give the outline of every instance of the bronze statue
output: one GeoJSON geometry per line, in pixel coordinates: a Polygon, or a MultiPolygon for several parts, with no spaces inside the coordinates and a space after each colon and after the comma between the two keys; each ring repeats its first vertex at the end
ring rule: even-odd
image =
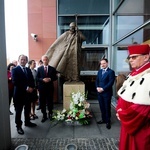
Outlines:
{"type": "Polygon", "coordinates": [[[69,24],[70,29],[62,34],[49,48],[46,53],[46,54],[49,58],[49,65],[50,65],[56,68],[56,70],[62,74],[65,78],[65,80],[70,81],[80,81],[80,64],[81,50],[82,42],[85,41],[85,37],[78,29],[75,22],[73,22],[69,24]]]}

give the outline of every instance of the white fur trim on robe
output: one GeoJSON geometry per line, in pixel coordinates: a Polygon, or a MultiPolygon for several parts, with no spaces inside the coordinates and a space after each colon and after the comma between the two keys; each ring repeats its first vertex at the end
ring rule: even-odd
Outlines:
{"type": "Polygon", "coordinates": [[[132,102],[135,104],[137,104],[150,105],[150,68],[146,70],[141,73],[138,74],[134,76],[129,75],[129,78],[124,82],[122,87],[119,89],[118,94],[121,98],[125,100],[125,101],[132,102]]]}

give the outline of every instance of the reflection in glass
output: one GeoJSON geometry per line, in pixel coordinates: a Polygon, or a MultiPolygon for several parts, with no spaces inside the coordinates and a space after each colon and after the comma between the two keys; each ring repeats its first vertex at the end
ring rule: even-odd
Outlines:
{"type": "Polygon", "coordinates": [[[122,74],[122,73],[126,75],[129,75],[127,74],[131,71],[130,70],[129,64],[127,60],[128,54],[127,48],[118,47],[118,49],[116,55],[116,73],[118,74],[122,74]]]}
{"type": "Polygon", "coordinates": [[[124,36],[128,33],[132,31],[134,29],[143,24],[143,16],[118,16],[117,19],[117,40],[124,36]]]}
{"type": "Polygon", "coordinates": [[[82,50],[81,59],[81,71],[87,71],[85,70],[91,71],[95,71],[99,70],[99,62],[100,60],[104,55],[105,50],[104,49],[100,50],[101,49],[97,50],[96,51],[93,47],[93,49],[89,50],[88,49],[82,50]]]}
{"type": "MultiPolygon", "coordinates": [[[[83,44],[108,44],[109,36],[109,16],[107,15],[105,16],[78,16],[77,22],[78,28],[83,34],[86,38],[86,42],[83,44]]],[[[58,36],[59,36],[67,30],[69,30],[69,25],[70,23],[75,21],[75,16],[68,16],[62,17],[58,17],[58,36]]]]}
{"type": "Polygon", "coordinates": [[[119,5],[119,3],[123,0],[115,0],[114,3],[114,8],[116,9],[119,5]]]}
{"type": "Polygon", "coordinates": [[[150,39],[150,22],[149,24],[145,26],[145,27],[138,31],[133,34],[132,34],[117,44],[121,45],[119,44],[125,44],[129,45],[132,44],[136,44],[147,43],[150,39]]]}

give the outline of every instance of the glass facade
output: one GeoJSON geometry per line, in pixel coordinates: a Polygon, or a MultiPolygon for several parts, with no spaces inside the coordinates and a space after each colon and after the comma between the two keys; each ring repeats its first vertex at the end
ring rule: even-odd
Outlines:
{"type": "Polygon", "coordinates": [[[108,41],[109,35],[109,31],[108,33],[109,27],[109,15],[99,16],[101,15],[85,16],[79,16],[73,15],[75,16],[59,16],[58,19],[58,36],[65,32],[65,31],[69,29],[69,24],[72,22],[77,22],[78,28],[85,36],[86,38],[86,40],[84,44],[94,45],[97,44],[107,44],[110,42],[108,41]],[[76,19],[77,17],[77,21],[76,19]]]}
{"type": "Polygon", "coordinates": [[[88,99],[94,99],[98,96],[96,95],[95,82],[96,76],[100,66],[99,65],[99,60],[104,56],[108,57],[108,49],[110,38],[110,0],[64,0],[57,0],[57,7],[58,12],[57,27],[57,35],[58,37],[63,33],[68,30],[69,30],[69,24],[72,22],[76,22],[77,25],[79,30],[83,33],[86,38],[86,41],[82,44],[81,61],[81,80],[85,83],[85,87],[88,92],[88,99]]]}
{"type": "Polygon", "coordinates": [[[127,75],[130,71],[130,68],[126,59],[128,55],[127,50],[127,46],[133,44],[140,44],[145,42],[149,40],[150,38],[150,36],[149,31],[150,33],[149,26],[150,12],[148,8],[148,7],[150,3],[148,0],[140,1],[142,0],[123,0],[120,6],[115,8],[113,13],[112,14],[112,15],[114,19],[114,25],[113,29],[115,30],[115,35],[113,38],[113,45],[115,57],[114,61],[113,61],[116,74],[123,73],[127,75]]]}
{"type": "Polygon", "coordinates": [[[67,14],[73,15],[76,14],[84,15],[85,13],[85,15],[90,14],[88,15],[95,14],[109,14],[109,1],[111,0],[64,0],[66,1],[62,0],[58,0],[57,5],[58,3],[58,13],[59,15],[62,14],[66,15],[67,14]]]}
{"type": "Polygon", "coordinates": [[[109,20],[110,11],[109,9],[110,5],[109,0],[94,0],[94,3],[93,0],[65,0],[65,4],[63,0],[59,0],[57,1],[58,5],[58,29],[57,31],[58,35],[56,36],[60,36],[63,33],[69,29],[69,24],[72,22],[76,22],[79,30],[83,33],[86,38],[86,40],[83,44],[84,49],[82,51],[82,57],[81,66],[82,66],[81,73],[82,75],[83,70],[85,75],[85,71],[88,71],[88,75],[90,74],[89,71],[90,71],[92,76],[93,72],[91,71],[97,71],[98,69],[99,61],[102,57],[103,55],[107,53],[107,48],[103,48],[109,45],[109,40],[110,34],[109,30],[110,26],[110,18],[109,20]],[[102,46],[105,45],[104,47],[102,46]]]}
{"type": "Polygon", "coordinates": [[[57,14],[58,18],[57,21],[58,27],[57,31],[58,37],[64,32],[69,29],[70,22],[76,22],[80,31],[86,36],[86,40],[83,44],[82,55],[82,62],[81,67],[82,65],[81,75],[89,75],[91,80],[94,81],[95,75],[94,78],[92,71],[97,71],[99,68],[99,61],[103,56],[107,57],[110,63],[110,67],[115,71],[116,75],[122,73],[126,75],[130,72],[130,67],[126,59],[128,56],[127,50],[127,46],[133,44],[150,43],[150,10],[149,8],[150,4],[150,0],[81,0],[64,0],[57,0],[57,14]],[[88,74],[85,73],[88,72],[88,74]]]}
{"type": "MultiPolygon", "coordinates": [[[[138,26],[143,24],[143,16],[118,16],[116,17],[117,23],[117,37],[116,41],[117,40],[119,39],[133,30],[138,27],[138,26]]],[[[130,42],[126,44],[128,44],[132,43],[129,41],[130,42]]],[[[131,39],[131,41],[133,40],[135,39],[131,39]]]]}
{"type": "MultiPolygon", "coordinates": [[[[114,8],[111,13],[112,19],[112,25],[113,23],[112,30],[113,35],[112,38],[112,46],[114,59],[112,61],[113,65],[113,69],[115,70],[116,75],[121,74],[127,75],[130,73],[131,69],[127,60],[128,54],[127,50],[127,46],[133,44],[139,44],[146,43],[150,44],[150,8],[149,10],[150,1],[148,0],[142,0],[144,1],[138,0],[122,0],[116,2],[116,0],[113,0],[112,6],[113,4],[114,8]]],[[[112,100],[112,104],[116,105],[116,100],[115,98],[112,100]]],[[[116,94],[116,91],[114,88],[114,98],[116,94]]]]}
{"type": "Polygon", "coordinates": [[[82,53],[81,59],[82,57],[81,64],[81,71],[85,71],[89,70],[87,71],[99,70],[99,66],[100,68],[98,61],[99,63],[100,58],[101,58],[103,57],[105,52],[105,48],[101,47],[103,48],[94,48],[94,51],[93,48],[89,48],[85,50],[83,48],[82,53]]]}

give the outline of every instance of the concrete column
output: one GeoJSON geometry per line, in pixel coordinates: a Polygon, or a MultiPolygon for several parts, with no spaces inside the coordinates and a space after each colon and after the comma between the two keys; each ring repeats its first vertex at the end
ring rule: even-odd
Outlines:
{"type": "Polygon", "coordinates": [[[0,150],[9,150],[11,145],[11,137],[10,126],[9,109],[8,91],[7,73],[6,55],[6,51],[5,36],[5,28],[4,11],[4,0],[0,0],[0,150]]]}

